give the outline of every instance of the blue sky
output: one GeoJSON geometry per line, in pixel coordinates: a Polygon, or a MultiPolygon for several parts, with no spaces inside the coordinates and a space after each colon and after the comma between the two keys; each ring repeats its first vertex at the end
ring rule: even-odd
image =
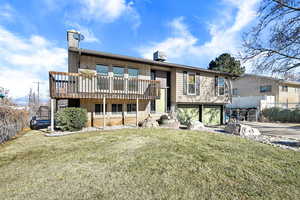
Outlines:
{"type": "Polygon", "coordinates": [[[138,57],[152,58],[152,53],[156,50],[161,50],[167,53],[169,62],[191,65],[206,68],[210,61],[223,52],[227,52],[237,55],[241,49],[241,35],[256,19],[256,8],[260,0],[158,0],[30,0],[26,1],[14,0],[0,0],[0,86],[10,89],[10,96],[22,103],[31,88],[37,89],[33,82],[42,81],[41,92],[42,96],[45,100],[48,95],[48,70],[67,71],[67,55],[66,30],[73,29],[79,30],[85,35],[85,39],[81,44],[81,48],[85,48],[138,57]]]}

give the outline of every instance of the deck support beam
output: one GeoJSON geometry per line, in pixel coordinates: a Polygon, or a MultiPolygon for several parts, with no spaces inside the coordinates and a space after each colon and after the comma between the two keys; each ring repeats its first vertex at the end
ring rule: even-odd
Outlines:
{"type": "Polygon", "coordinates": [[[55,99],[51,99],[51,132],[54,132],[54,105],[55,107],[54,103],[55,99]]]}
{"type": "Polygon", "coordinates": [[[136,125],[138,128],[138,123],[139,123],[138,119],[139,105],[139,100],[137,97],[136,102],[136,125]]]}
{"type": "Polygon", "coordinates": [[[105,107],[106,103],[106,97],[104,97],[103,100],[103,130],[105,128],[106,124],[106,108],[105,110],[106,106],[105,107]]]}

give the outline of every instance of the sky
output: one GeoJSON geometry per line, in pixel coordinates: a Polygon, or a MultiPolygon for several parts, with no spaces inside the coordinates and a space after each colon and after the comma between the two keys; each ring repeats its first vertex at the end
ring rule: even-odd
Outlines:
{"type": "Polygon", "coordinates": [[[85,40],[81,42],[80,47],[84,48],[125,55],[152,59],[153,52],[157,50],[164,51],[168,57],[167,62],[190,65],[202,68],[207,68],[210,61],[225,52],[237,55],[241,51],[242,45],[241,38],[243,33],[248,30],[258,17],[256,11],[260,0],[130,0],[29,0],[25,1],[15,0],[0,0],[0,86],[9,89],[9,94],[17,103],[26,104],[27,98],[30,89],[37,90],[37,81],[41,82],[40,87],[41,99],[46,100],[49,96],[48,71],[67,71],[67,50],[66,31],[72,29],[78,30],[85,36],[85,40]]]}

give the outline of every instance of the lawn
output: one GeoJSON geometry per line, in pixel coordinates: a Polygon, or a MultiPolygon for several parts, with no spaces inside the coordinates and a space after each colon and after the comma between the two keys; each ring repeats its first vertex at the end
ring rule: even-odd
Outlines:
{"type": "Polygon", "coordinates": [[[130,200],[139,199],[298,199],[300,195],[300,153],[281,149],[228,135],[192,131],[159,129],[125,129],[117,131],[91,132],[59,137],[45,137],[40,131],[31,131],[18,138],[0,146],[0,199],[25,199],[38,200],[57,199],[61,200],[68,199],[126,199],[130,200]]]}

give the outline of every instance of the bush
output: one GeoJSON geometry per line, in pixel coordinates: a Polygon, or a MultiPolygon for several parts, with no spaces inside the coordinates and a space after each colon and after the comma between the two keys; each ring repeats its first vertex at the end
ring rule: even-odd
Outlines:
{"type": "Polygon", "coordinates": [[[269,108],[265,109],[262,111],[262,115],[268,119],[268,120],[272,121],[289,122],[300,122],[300,111],[298,108],[294,110],[284,109],[278,108],[272,107],[274,108],[269,108]]]}
{"type": "Polygon", "coordinates": [[[15,136],[26,127],[27,127],[28,123],[28,112],[24,110],[15,109],[14,107],[4,106],[0,106],[0,144],[4,142],[9,140],[15,136]]]}
{"type": "Polygon", "coordinates": [[[85,125],[87,121],[87,113],[85,109],[79,108],[73,108],[69,107],[71,108],[66,108],[61,110],[57,112],[55,116],[56,124],[58,127],[64,131],[72,131],[81,130],[85,125]]]}
{"type": "Polygon", "coordinates": [[[177,111],[177,117],[180,123],[180,124],[184,125],[188,125],[191,121],[197,120],[199,116],[198,110],[194,108],[178,108],[177,111]]]}

